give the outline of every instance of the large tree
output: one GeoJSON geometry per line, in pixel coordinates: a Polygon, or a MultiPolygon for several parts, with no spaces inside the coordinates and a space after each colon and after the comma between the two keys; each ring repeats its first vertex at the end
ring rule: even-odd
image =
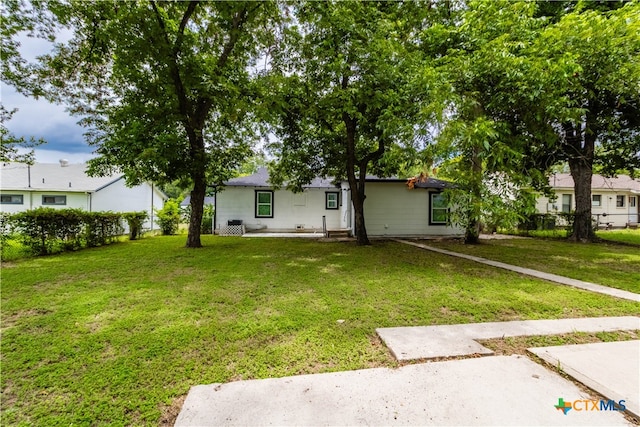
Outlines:
{"type": "Polygon", "coordinates": [[[573,239],[583,241],[592,240],[590,185],[594,160],[620,168],[634,168],[639,162],[640,142],[638,138],[640,83],[639,61],[640,49],[638,4],[629,4],[612,11],[603,11],[601,6],[588,11],[572,3],[553,5],[544,3],[508,2],[470,2],[460,13],[459,21],[451,27],[434,32],[448,48],[439,63],[452,89],[451,105],[444,116],[447,126],[441,135],[452,153],[461,157],[455,164],[461,169],[460,189],[465,192],[464,214],[468,241],[477,241],[478,226],[487,197],[484,185],[488,177],[507,177],[520,186],[543,187],[544,176],[557,162],[568,161],[575,181],[576,205],[573,239]],[[599,160],[595,155],[598,142],[602,147],[599,160]]]}
{"type": "Polygon", "coordinates": [[[591,180],[594,163],[604,164],[606,173],[622,169],[632,171],[640,165],[640,2],[631,2],[621,7],[617,4],[610,4],[614,10],[588,3],[581,4],[563,15],[557,22],[546,27],[537,41],[534,52],[543,61],[554,62],[560,60],[570,62],[577,71],[550,82],[550,88],[566,101],[566,106],[573,111],[572,117],[559,117],[554,126],[558,136],[557,144],[553,147],[559,159],[567,161],[574,181],[575,197],[575,212],[572,239],[578,241],[591,241],[594,237],[591,212],[591,180]]]}
{"type": "Polygon", "coordinates": [[[415,153],[420,98],[426,94],[425,82],[429,81],[428,70],[420,67],[419,52],[411,47],[423,8],[413,3],[381,2],[305,2],[293,8],[295,15],[294,24],[288,30],[284,45],[274,52],[273,69],[280,77],[274,77],[274,84],[279,91],[275,133],[281,139],[270,147],[278,159],[272,169],[272,181],[276,184],[287,182],[290,188],[297,189],[318,175],[347,179],[350,189],[350,200],[354,207],[357,242],[361,245],[369,245],[364,218],[365,179],[368,172],[387,176],[396,172],[406,150],[415,153]]]}
{"type": "Polygon", "coordinates": [[[179,180],[191,185],[191,213],[187,247],[199,247],[204,198],[208,184],[216,184],[228,178],[231,172],[249,153],[249,143],[256,139],[254,100],[257,92],[252,85],[251,66],[260,53],[259,47],[270,41],[272,24],[280,12],[273,2],[163,2],[150,0],[135,2],[35,2],[29,7],[6,8],[27,27],[45,30],[32,32],[51,36],[50,28],[57,26],[72,31],[71,39],[56,44],[52,53],[39,58],[38,62],[30,67],[16,59],[8,62],[10,73],[2,73],[4,78],[14,83],[24,93],[68,104],[72,112],[84,116],[82,123],[89,127],[88,138],[99,156],[90,162],[90,173],[101,174],[115,168],[123,172],[129,185],[150,179],[161,184],[179,180]]]}
{"type": "MultiPolygon", "coordinates": [[[[444,53],[438,57],[438,68],[446,77],[446,85],[449,89],[441,116],[444,126],[439,135],[438,153],[445,158],[441,171],[455,178],[458,187],[449,191],[453,203],[458,206],[452,218],[466,229],[465,242],[476,243],[479,237],[481,222],[496,213],[504,217],[504,213],[518,206],[523,214],[528,212],[522,188],[539,187],[546,181],[544,173],[556,161],[549,157],[546,148],[557,139],[549,121],[558,114],[567,114],[560,102],[555,102],[555,96],[539,89],[547,84],[540,61],[530,56],[530,47],[545,24],[543,20],[534,18],[535,4],[523,2],[470,2],[465,8],[456,11],[457,18],[445,26],[436,27],[423,32],[425,48],[444,53]]],[[[562,73],[566,68],[547,65],[547,74],[562,73]]],[[[512,212],[511,219],[518,219],[518,212],[512,212]]]]}

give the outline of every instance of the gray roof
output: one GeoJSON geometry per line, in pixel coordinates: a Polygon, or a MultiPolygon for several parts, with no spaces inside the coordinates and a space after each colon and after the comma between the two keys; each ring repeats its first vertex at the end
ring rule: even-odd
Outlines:
{"type": "MultiPolygon", "coordinates": [[[[214,205],[215,203],[215,198],[213,197],[205,197],[204,201],[204,205],[214,205]]],[[[190,205],[190,195],[189,195],[184,198],[180,204],[181,207],[185,207],[190,205]]]]}
{"type": "MultiPolygon", "coordinates": [[[[451,183],[451,182],[428,177],[429,178],[425,178],[417,180],[414,185],[415,188],[434,188],[439,189],[450,188],[454,188],[455,184],[451,183]]],[[[387,178],[382,178],[375,176],[368,176],[366,177],[366,181],[371,182],[401,182],[406,183],[410,179],[404,178],[391,177],[387,178]]]]}
{"type": "MultiPolygon", "coordinates": [[[[592,177],[592,189],[611,190],[625,190],[635,193],[640,191],[640,180],[635,180],[625,175],[621,175],[610,178],[595,174],[592,177]]],[[[552,188],[563,188],[574,189],[574,182],[570,173],[559,173],[558,174],[554,174],[549,177],[549,183],[552,188]]]]}
{"type": "Polygon", "coordinates": [[[0,189],[5,190],[37,191],[42,190],[66,192],[95,192],[123,178],[123,174],[115,174],[103,177],[91,177],[86,174],[87,164],[66,164],[62,162],[53,164],[37,163],[30,166],[23,163],[8,162],[0,164],[0,189]]]}
{"type": "MultiPolygon", "coordinates": [[[[235,178],[225,182],[225,185],[230,186],[265,187],[269,188],[273,186],[269,182],[269,176],[267,168],[260,168],[255,174],[243,177],[235,178]]],[[[427,178],[416,182],[415,187],[420,188],[434,188],[441,189],[455,187],[451,182],[440,180],[433,178],[427,178]]],[[[305,188],[336,188],[335,179],[330,177],[326,178],[317,177],[310,183],[302,187],[305,188]]],[[[382,178],[368,174],[365,178],[367,182],[399,182],[406,183],[408,179],[394,177],[382,178]]]]}
{"type": "MultiPolygon", "coordinates": [[[[266,187],[268,188],[273,187],[269,182],[269,174],[267,168],[259,168],[255,174],[243,177],[235,178],[225,182],[225,186],[236,186],[259,187],[266,187]]],[[[315,178],[308,184],[303,186],[303,188],[334,188],[338,186],[332,181],[334,180],[327,178],[315,178]]]]}

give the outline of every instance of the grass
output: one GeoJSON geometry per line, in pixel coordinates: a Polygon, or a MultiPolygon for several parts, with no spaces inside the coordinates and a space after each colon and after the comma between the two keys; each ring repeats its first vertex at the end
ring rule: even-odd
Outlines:
{"type": "Polygon", "coordinates": [[[31,256],[30,249],[22,244],[15,238],[3,238],[0,244],[0,259],[3,261],[12,261],[31,256]]]}
{"type": "Polygon", "coordinates": [[[2,377],[2,425],[156,425],[168,421],[173,408],[193,385],[247,379],[398,365],[375,335],[375,328],[380,327],[593,316],[638,315],[639,304],[528,278],[517,274],[391,242],[380,242],[371,247],[358,247],[350,243],[320,243],[303,239],[250,239],[203,236],[204,248],[195,250],[183,248],[185,236],[149,238],[76,252],[2,264],[2,377]]]}
{"type": "Polygon", "coordinates": [[[640,229],[622,229],[618,230],[601,230],[596,233],[598,237],[604,240],[623,243],[640,246],[640,229]]]}
{"type": "Polygon", "coordinates": [[[479,245],[465,245],[458,241],[428,243],[438,247],[529,268],[629,291],[640,294],[640,248],[603,242],[591,244],[582,244],[559,240],[545,240],[530,238],[516,238],[501,240],[483,240],[479,245]]]}
{"type": "Polygon", "coordinates": [[[634,330],[632,331],[624,331],[602,332],[591,333],[583,332],[577,332],[565,334],[536,336],[507,337],[484,340],[479,340],[480,343],[494,351],[496,355],[527,354],[527,348],[580,344],[620,341],[636,340],[640,340],[640,330],[634,330]]]}

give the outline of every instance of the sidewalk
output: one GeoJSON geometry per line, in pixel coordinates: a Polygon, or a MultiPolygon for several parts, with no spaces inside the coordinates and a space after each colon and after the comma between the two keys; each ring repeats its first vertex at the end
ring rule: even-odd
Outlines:
{"type": "MultiPolygon", "coordinates": [[[[395,369],[384,368],[194,386],[190,391],[176,422],[175,426],[244,425],[586,425],[633,425],[609,400],[624,404],[628,410],[638,415],[640,392],[640,340],[620,343],[610,343],[530,349],[534,353],[560,367],[568,374],[577,373],[576,378],[606,396],[602,405],[598,399],[555,372],[523,356],[495,356],[408,365],[395,369]],[[567,409],[559,403],[571,405],[571,409],[567,409]]],[[[452,351],[471,337],[494,336],[496,332],[510,336],[538,334],[541,330],[549,333],[577,326],[582,329],[597,330],[640,329],[640,317],[620,317],[613,318],[571,319],[425,327],[430,328],[449,328],[458,334],[449,334],[443,329],[429,331],[435,339],[449,344],[452,351]]],[[[402,345],[416,341],[416,328],[385,328],[378,330],[384,338],[385,332],[393,332],[395,339],[385,339],[393,355],[402,354],[402,345]]],[[[436,344],[424,339],[418,347],[427,352],[436,344]]]]}
{"type": "Polygon", "coordinates": [[[581,410],[594,398],[570,381],[523,356],[496,356],[410,365],[395,369],[384,368],[270,379],[245,381],[192,387],[174,426],[265,425],[299,426],[368,425],[557,425],[561,426],[632,425],[621,412],[610,410],[581,410]],[[566,413],[557,408],[559,401],[573,403],[575,409],[566,413]]]}
{"type": "Polygon", "coordinates": [[[640,294],[604,286],[592,283],[531,269],[512,265],[475,256],[460,253],[438,248],[415,242],[399,239],[391,239],[397,242],[417,247],[423,249],[465,259],[515,272],[537,278],[590,291],[633,301],[640,302],[640,294]]]}

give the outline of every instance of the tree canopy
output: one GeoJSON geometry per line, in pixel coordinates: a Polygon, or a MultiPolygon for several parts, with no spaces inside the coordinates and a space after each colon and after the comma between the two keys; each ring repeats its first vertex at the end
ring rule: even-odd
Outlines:
{"type": "Polygon", "coordinates": [[[568,161],[576,184],[576,211],[573,236],[576,240],[592,239],[590,189],[592,168],[595,160],[611,166],[611,171],[622,167],[633,168],[639,160],[638,129],[638,49],[640,45],[637,26],[638,5],[629,4],[611,11],[585,10],[572,4],[562,8],[547,8],[547,3],[505,2],[471,2],[459,12],[459,20],[447,27],[437,28],[426,36],[446,41],[447,53],[440,58],[438,70],[446,74],[452,93],[443,117],[445,128],[440,137],[449,156],[460,156],[453,164],[456,170],[468,241],[477,241],[478,227],[484,206],[491,205],[487,183],[495,186],[495,177],[506,178],[519,188],[543,189],[550,170],[557,162],[568,161]],[[600,144],[599,159],[593,154],[596,141],[600,144]]]}
{"type": "Polygon", "coordinates": [[[203,204],[207,185],[221,183],[250,152],[250,145],[259,137],[254,102],[258,92],[253,83],[251,67],[271,37],[271,26],[277,19],[280,10],[272,2],[158,2],[151,0],[139,2],[85,2],[81,1],[33,3],[33,8],[11,8],[27,27],[37,28],[55,25],[69,28],[73,35],[68,41],[56,43],[53,52],[40,58],[37,63],[27,66],[15,57],[10,63],[17,72],[3,74],[3,78],[12,82],[25,93],[42,96],[71,106],[71,111],[84,117],[82,121],[89,129],[87,137],[99,157],[90,161],[90,173],[101,174],[116,168],[124,173],[130,185],[148,179],[162,184],[178,180],[191,185],[191,214],[187,247],[199,247],[203,204]]]}
{"type": "Polygon", "coordinates": [[[396,172],[405,160],[414,158],[418,148],[420,101],[427,93],[428,70],[421,66],[419,50],[411,48],[411,36],[415,31],[419,8],[413,3],[379,2],[305,2],[294,8],[296,24],[289,28],[280,50],[274,52],[273,69],[279,73],[274,77],[279,103],[275,131],[280,140],[270,147],[277,159],[272,168],[272,181],[281,185],[285,180],[294,191],[318,175],[346,179],[349,183],[351,201],[354,207],[356,222],[355,227],[359,244],[369,244],[364,221],[365,179],[367,172],[387,176],[396,172]]]}
{"type": "MultiPolygon", "coordinates": [[[[567,161],[575,183],[576,206],[573,239],[584,241],[592,240],[590,186],[594,166],[607,173],[640,168],[640,2],[358,2],[161,2],[150,0],[131,2],[34,1],[8,0],[3,3],[2,36],[2,78],[26,94],[66,103],[88,128],[87,138],[100,156],[90,162],[91,173],[100,174],[116,168],[124,172],[130,185],[147,179],[163,184],[174,182],[191,187],[191,215],[187,246],[200,247],[199,232],[206,186],[219,184],[251,157],[251,147],[270,123],[277,140],[268,147],[275,158],[271,166],[273,184],[297,189],[318,175],[348,180],[359,244],[368,244],[364,219],[366,174],[385,176],[406,172],[436,153],[444,161],[449,174],[458,181],[459,205],[469,241],[476,240],[484,211],[495,210],[502,193],[494,191],[497,182],[510,189],[543,189],[552,166],[567,161]],[[54,41],[57,30],[71,31],[68,40],[57,42],[53,52],[28,65],[19,55],[16,34],[24,33],[54,41]],[[269,65],[257,72],[257,59],[269,65]]],[[[3,150],[12,139],[3,130],[3,150]]],[[[505,205],[513,211],[513,196],[513,192],[505,205]]],[[[3,120],[11,115],[3,109],[3,120]]]]}

